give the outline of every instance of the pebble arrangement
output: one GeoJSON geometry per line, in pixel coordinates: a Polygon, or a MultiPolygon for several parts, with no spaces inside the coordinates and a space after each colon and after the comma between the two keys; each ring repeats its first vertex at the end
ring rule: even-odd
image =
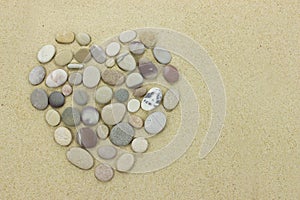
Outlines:
{"type": "Polygon", "coordinates": [[[45,115],[46,122],[52,127],[56,127],[53,136],[56,143],[66,148],[75,140],[74,146],[68,149],[66,155],[69,162],[81,169],[87,170],[92,168],[95,164],[94,158],[88,150],[97,147],[97,154],[103,162],[94,168],[94,175],[100,181],[105,182],[112,179],[116,170],[120,172],[129,172],[135,164],[135,155],[147,152],[149,145],[149,138],[135,136],[135,131],[143,129],[150,137],[161,133],[167,125],[167,118],[165,113],[174,110],[179,103],[180,95],[174,84],[179,80],[179,70],[171,64],[172,56],[169,51],[156,45],[156,37],[149,32],[139,35],[132,30],[122,32],[116,40],[103,47],[93,44],[91,36],[86,33],[61,32],[56,35],[55,40],[58,45],[72,44],[75,40],[79,46],[76,52],[66,49],[57,52],[56,46],[49,44],[42,47],[37,54],[38,66],[33,68],[29,74],[29,83],[35,86],[40,85],[45,79],[45,84],[52,92],[48,93],[42,88],[35,88],[30,97],[31,105],[38,110],[46,110],[50,106],[45,115]],[[162,88],[158,87],[148,88],[144,82],[156,80],[160,73],[171,87],[163,94],[162,88]],[[58,68],[47,73],[47,69],[42,65],[52,61],[58,68]],[[68,95],[73,97],[74,106],[65,106],[68,95]],[[120,148],[130,146],[133,152],[120,153],[120,148]],[[142,55],[147,51],[152,51],[153,61],[142,55]],[[105,66],[105,70],[100,70],[99,66],[88,64],[92,60],[101,65],[105,66]],[[141,109],[148,114],[145,119],[137,114],[141,109]],[[92,98],[95,102],[94,106],[87,104],[92,98]],[[155,111],[161,104],[164,111],[155,111]],[[94,95],[89,95],[88,90],[94,89],[94,95]],[[114,160],[114,165],[106,163],[107,160],[114,160]],[[75,126],[77,133],[71,133],[75,126]],[[62,108],[62,113],[58,112],[57,108],[62,108]],[[107,140],[110,145],[102,143],[107,140]],[[52,91],[60,87],[60,91],[52,91]]]}

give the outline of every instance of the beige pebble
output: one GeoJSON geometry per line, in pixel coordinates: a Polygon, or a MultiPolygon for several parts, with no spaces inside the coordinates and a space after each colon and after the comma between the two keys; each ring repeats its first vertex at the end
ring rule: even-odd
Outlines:
{"type": "Polygon", "coordinates": [[[125,78],[124,74],[116,70],[112,69],[106,69],[102,74],[102,79],[104,83],[105,81],[105,83],[113,86],[118,85],[120,85],[124,83],[125,79],[125,78]]]}
{"type": "Polygon", "coordinates": [[[117,160],[116,167],[116,169],[121,172],[126,172],[130,170],[133,166],[135,161],[135,159],[133,155],[128,153],[124,153],[126,154],[122,154],[117,160]]]}
{"type": "Polygon", "coordinates": [[[140,101],[136,99],[132,99],[128,101],[127,106],[127,110],[132,113],[137,112],[139,110],[140,106],[140,101]]]}
{"type": "Polygon", "coordinates": [[[147,89],[145,87],[142,87],[135,89],[133,93],[133,96],[137,98],[139,97],[143,97],[147,92],[147,89]]]}
{"type": "Polygon", "coordinates": [[[60,66],[64,66],[69,64],[72,61],[73,57],[73,52],[71,50],[67,49],[63,50],[59,52],[58,53],[55,57],[54,60],[56,64],[56,65],[60,66]]]}
{"type": "Polygon", "coordinates": [[[145,31],[139,34],[141,35],[139,36],[142,43],[148,48],[153,48],[155,46],[156,42],[156,37],[154,33],[150,31],[145,31]]]}
{"type": "Polygon", "coordinates": [[[136,128],[138,129],[143,127],[143,123],[144,123],[142,118],[136,115],[129,115],[128,120],[129,124],[135,128],[136,128]]]}
{"type": "Polygon", "coordinates": [[[91,41],[91,39],[90,35],[89,35],[86,33],[79,33],[77,34],[76,35],[76,40],[79,45],[84,46],[88,45],[91,41]]]}
{"type": "Polygon", "coordinates": [[[52,109],[51,109],[47,111],[45,118],[47,122],[50,126],[54,126],[53,127],[58,125],[59,124],[61,119],[60,114],[56,111],[52,109]]]}
{"type": "Polygon", "coordinates": [[[68,160],[75,166],[81,169],[87,170],[93,167],[94,163],[94,162],[93,158],[89,152],[81,148],[77,147],[73,147],[69,149],[66,154],[68,160]]]}
{"type": "Polygon", "coordinates": [[[92,57],[91,56],[90,52],[88,48],[83,48],[79,49],[74,55],[74,58],[80,63],[84,63],[90,61],[92,57]]]}
{"type": "Polygon", "coordinates": [[[64,96],[66,97],[72,94],[73,89],[72,86],[68,85],[70,84],[65,84],[62,88],[62,90],[61,90],[64,96]]]}
{"type": "Polygon", "coordinates": [[[68,32],[64,31],[66,32],[57,33],[55,38],[58,43],[64,44],[68,44],[73,42],[75,38],[75,36],[73,32],[68,32]]]}
{"type": "Polygon", "coordinates": [[[104,107],[103,108],[101,112],[101,116],[103,121],[108,125],[114,125],[119,123],[124,117],[126,113],[126,108],[124,104],[120,103],[111,103],[113,104],[109,104],[104,107]]]}
{"type": "Polygon", "coordinates": [[[121,48],[120,44],[117,42],[110,42],[112,43],[108,44],[105,51],[107,55],[111,57],[116,56],[119,52],[121,48]]]}
{"type": "Polygon", "coordinates": [[[114,174],[114,171],[110,165],[106,164],[102,164],[98,165],[95,169],[95,170],[94,174],[96,178],[100,181],[105,182],[109,181],[113,178],[114,174]]]}
{"type": "Polygon", "coordinates": [[[175,88],[170,88],[166,93],[164,96],[163,101],[163,105],[165,109],[169,111],[172,110],[178,105],[180,97],[179,91],[175,88]]]}
{"type": "Polygon", "coordinates": [[[96,90],[95,95],[95,99],[97,103],[101,104],[105,104],[111,101],[111,100],[113,96],[113,92],[111,88],[105,85],[100,87],[96,90]]]}
{"type": "Polygon", "coordinates": [[[109,133],[109,128],[104,124],[102,124],[98,126],[96,130],[97,135],[100,139],[104,140],[108,137],[109,133]]]}
{"type": "Polygon", "coordinates": [[[145,152],[148,148],[148,142],[146,138],[142,137],[138,137],[136,138],[132,141],[131,146],[132,150],[137,153],[141,153],[145,152]]]}
{"type": "Polygon", "coordinates": [[[55,130],[54,135],[54,139],[56,142],[57,143],[62,146],[68,146],[72,141],[72,136],[71,132],[68,128],[64,127],[59,127],[55,130]]]}

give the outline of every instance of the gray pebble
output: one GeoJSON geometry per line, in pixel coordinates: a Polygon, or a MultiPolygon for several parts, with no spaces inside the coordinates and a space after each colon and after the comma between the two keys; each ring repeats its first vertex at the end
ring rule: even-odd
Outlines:
{"type": "Polygon", "coordinates": [[[97,142],[97,136],[95,132],[91,129],[87,127],[83,127],[85,128],[81,128],[77,133],[76,140],[79,145],[85,148],[92,148],[96,146],[97,142]]]}
{"type": "Polygon", "coordinates": [[[30,99],[31,103],[33,106],[34,107],[39,110],[43,110],[47,108],[48,104],[48,96],[45,90],[41,89],[35,89],[32,93],[30,99]]]}
{"type": "Polygon", "coordinates": [[[142,76],[146,79],[154,79],[158,74],[158,70],[156,66],[150,61],[150,62],[145,63],[139,62],[139,66],[138,68],[142,76]]]}
{"type": "Polygon", "coordinates": [[[73,94],[73,99],[76,104],[81,105],[86,105],[88,101],[88,94],[83,90],[75,90],[73,94]]]}
{"type": "Polygon", "coordinates": [[[88,106],[84,108],[81,113],[81,119],[84,124],[88,126],[96,125],[98,122],[100,117],[99,113],[94,107],[88,106]]]}
{"type": "Polygon", "coordinates": [[[134,41],[135,42],[131,42],[129,46],[129,49],[132,54],[139,55],[143,54],[145,52],[145,48],[144,44],[140,42],[134,41]]]}
{"type": "Polygon", "coordinates": [[[144,125],[144,127],[147,133],[151,134],[149,135],[153,135],[157,134],[163,130],[166,124],[166,119],[167,121],[165,114],[161,112],[155,112],[151,114],[146,118],[144,125]]]}
{"type": "Polygon", "coordinates": [[[129,92],[125,89],[121,89],[117,90],[114,94],[115,99],[119,102],[122,103],[127,101],[129,97],[129,92]]]}
{"type": "Polygon", "coordinates": [[[62,116],[62,120],[66,125],[71,126],[75,126],[80,124],[80,111],[78,109],[70,107],[68,107],[63,111],[62,116]]]}
{"type": "Polygon", "coordinates": [[[117,154],[117,150],[114,146],[108,145],[104,145],[106,146],[102,146],[98,148],[97,152],[100,158],[107,159],[105,160],[113,159],[117,154]]]}
{"type": "Polygon", "coordinates": [[[101,64],[105,62],[106,60],[106,56],[105,52],[102,48],[97,45],[94,45],[90,47],[90,50],[91,54],[95,61],[101,64]]]}
{"type": "Polygon", "coordinates": [[[65,98],[63,94],[60,92],[55,91],[53,92],[49,95],[49,104],[54,108],[58,108],[63,106],[65,102],[65,98]]]}
{"type": "Polygon", "coordinates": [[[171,61],[172,57],[169,51],[163,48],[159,47],[155,47],[153,50],[153,55],[158,62],[162,64],[167,64],[171,61]]]}
{"type": "Polygon", "coordinates": [[[71,85],[76,85],[74,86],[79,85],[82,83],[82,74],[79,72],[73,72],[75,73],[71,73],[69,76],[68,81],[71,85]]]}
{"type": "Polygon", "coordinates": [[[135,133],[133,128],[127,123],[126,122],[122,122],[114,126],[111,130],[110,135],[109,137],[111,142],[117,146],[125,146],[129,144],[132,140],[135,133]]]}
{"type": "Polygon", "coordinates": [[[29,82],[33,85],[37,85],[41,83],[44,79],[46,74],[45,68],[41,66],[36,66],[38,67],[33,68],[30,73],[29,76],[29,82]]]}

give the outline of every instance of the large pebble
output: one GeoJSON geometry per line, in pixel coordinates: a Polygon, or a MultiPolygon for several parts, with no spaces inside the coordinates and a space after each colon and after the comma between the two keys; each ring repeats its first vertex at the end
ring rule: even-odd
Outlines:
{"type": "Polygon", "coordinates": [[[85,148],[92,148],[96,146],[97,142],[97,136],[95,132],[91,129],[87,127],[83,127],[85,128],[81,128],[77,133],[76,138],[77,143],[81,146],[85,148]]]}
{"type": "Polygon", "coordinates": [[[114,125],[120,122],[124,117],[126,112],[126,108],[124,104],[120,103],[114,103],[112,104],[107,105],[102,109],[101,114],[102,120],[108,125],[114,125]]]}
{"type": "Polygon", "coordinates": [[[136,138],[132,141],[131,146],[132,150],[137,153],[144,153],[148,148],[148,142],[146,138],[142,137],[138,137],[136,138]]]}
{"type": "Polygon", "coordinates": [[[151,62],[143,63],[139,62],[139,71],[144,78],[147,79],[152,79],[156,78],[158,74],[158,70],[156,66],[151,62]]]}
{"type": "Polygon", "coordinates": [[[111,101],[113,94],[113,92],[111,88],[107,86],[102,86],[96,90],[95,95],[95,99],[97,103],[101,104],[105,104],[111,101]]]}
{"type": "Polygon", "coordinates": [[[93,66],[88,66],[88,67],[84,69],[83,74],[83,85],[87,87],[88,88],[92,88],[98,85],[99,81],[100,81],[101,75],[100,71],[97,67],[93,66]]]}
{"type": "Polygon", "coordinates": [[[123,84],[125,80],[125,78],[124,74],[116,70],[112,69],[106,69],[102,74],[102,79],[104,83],[114,86],[123,84]]]}
{"type": "Polygon", "coordinates": [[[122,154],[117,160],[116,167],[116,169],[121,172],[126,172],[130,170],[133,166],[135,162],[135,159],[133,155],[128,153],[126,153],[122,154]]]}
{"type": "Polygon", "coordinates": [[[63,31],[65,32],[57,33],[55,38],[58,43],[64,44],[68,44],[73,42],[75,38],[75,36],[73,32],[69,32],[63,31]]]}
{"type": "Polygon", "coordinates": [[[102,146],[98,148],[97,152],[100,158],[107,159],[105,160],[113,159],[117,154],[117,150],[114,146],[110,145],[104,145],[106,146],[102,146]]]}
{"type": "Polygon", "coordinates": [[[68,107],[63,111],[62,116],[62,120],[66,125],[71,126],[76,126],[80,124],[80,111],[78,109],[70,107],[68,107]]]}
{"type": "Polygon", "coordinates": [[[97,135],[100,139],[104,140],[108,137],[109,133],[109,128],[104,124],[102,124],[98,126],[96,130],[97,135]]]}
{"type": "Polygon", "coordinates": [[[142,43],[148,48],[153,48],[155,46],[156,42],[156,37],[154,33],[150,31],[143,31],[145,32],[141,32],[139,35],[139,37],[142,43]]]}
{"type": "Polygon", "coordinates": [[[141,74],[139,73],[133,72],[135,73],[132,73],[128,75],[126,80],[126,84],[128,88],[136,88],[140,87],[143,83],[144,80],[141,74]]]}
{"type": "Polygon", "coordinates": [[[136,115],[130,115],[128,118],[128,123],[135,128],[136,128],[138,129],[143,127],[143,119],[140,117],[136,115]]]}
{"type": "Polygon", "coordinates": [[[73,52],[71,50],[67,49],[63,50],[59,52],[58,53],[55,57],[54,60],[56,64],[56,65],[60,66],[64,66],[68,64],[72,61],[73,57],[73,52]]]}
{"type": "Polygon", "coordinates": [[[79,62],[80,63],[85,63],[89,61],[90,61],[91,57],[91,56],[90,52],[88,48],[82,48],[78,50],[74,55],[75,60],[79,62]]]}
{"type": "Polygon", "coordinates": [[[32,106],[39,110],[43,110],[47,108],[48,104],[48,96],[45,90],[41,89],[35,89],[31,94],[30,99],[32,106]]]}
{"type": "Polygon", "coordinates": [[[151,88],[144,97],[142,101],[141,106],[143,110],[148,111],[152,110],[158,106],[159,106],[162,99],[162,92],[160,88],[159,88],[153,87],[155,88],[151,88]]]}
{"type": "Polygon", "coordinates": [[[134,58],[129,52],[125,52],[125,53],[120,54],[117,58],[116,60],[117,64],[119,67],[120,68],[125,71],[133,71],[136,67],[136,62],[134,58]]]}
{"type": "Polygon", "coordinates": [[[106,56],[105,52],[102,48],[97,45],[94,45],[90,47],[90,50],[91,54],[95,61],[101,64],[105,62],[106,60],[106,56]]]}
{"type": "Polygon", "coordinates": [[[98,165],[95,169],[95,170],[94,174],[96,178],[100,181],[105,182],[109,181],[113,178],[114,174],[114,170],[113,169],[110,165],[106,164],[102,164],[98,165]]]}
{"type": "Polygon", "coordinates": [[[119,39],[122,43],[126,43],[131,41],[135,39],[137,35],[137,34],[136,32],[132,30],[127,30],[129,31],[125,31],[120,34],[119,39]]]}
{"type": "Polygon", "coordinates": [[[180,97],[179,91],[175,88],[172,88],[168,90],[164,96],[163,101],[163,105],[165,109],[170,111],[171,110],[172,110],[178,105],[180,97]]]}
{"type": "Polygon", "coordinates": [[[81,90],[75,90],[73,95],[73,99],[75,103],[82,106],[82,105],[86,105],[89,99],[89,97],[87,93],[85,92],[87,91],[81,90]]]}
{"type": "Polygon", "coordinates": [[[112,128],[110,133],[109,138],[112,143],[117,146],[125,146],[129,144],[132,140],[135,133],[134,130],[131,125],[128,124],[130,123],[122,122],[116,125],[112,128]]]}
{"type": "Polygon", "coordinates": [[[84,124],[88,126],[92,126],[97,124],[99,120],[100,116],[99,112],[93,107],[89,106],[88,106],[84,108],[81,113],[81,119],[84,124]]]}
{"type": "Polygon", "coordinates": [[[170,53],[170,52],[163,48],[159,47],[155,47],[153,50],[153,55],[158,62],[162,64],[167,64],[171,61],[172,57],[170,53]]]}
{"type": "Polygon", "coordinates": [[[58,125],[60,123],[61,119],[60,114],[56,111],[52,109],[51,109],[47,111],[45,118],[47,122],[49,125],[54,127],[58,125]]]}
{"type": "Polygon", "coordinates": [[[114,97],[118,102],[122,103],[127,101],[129,97],[129,93],[126,89],[120,88],[122,89],[118,89],[116,92],[115,90],[114,97]]]}
{"type": "Polygon", "coordinates": [[[81,169],[87,170],[93,167],[94,163],[93,157],[85,150],[81,148],[77,147],[72,147],[72,148],[68,150],[66,154],[67,158],[72,164],[81,169]]]}
{"type": "Polygon", "coordinates": [[[143,43],[136,41],[132,42],[131,42],[129,46],[129,49],[132,54],[139,55],[143,54],[145,51],[145,47],[143,43]]]}
{"type": "Polygon", "coordinates": [[[56,52],[56,48],[52,45],[46,45],[42,47],[39,51],[37,55],[37,58],[40,63],[46,63],[50,61],[51,61],[54,56],[56,52]]]}
{"type": "Polygon", "coordinates": [[[76,85],[74,86],[79,85],[82,83],[82,74],[79,72],[72,72],[74,73],[70,73],[68,80],[68,82],[72,85],[76,85]]]}
{"type": "Polygon", "coordinates": [[[68,77],[68,76],[67,72],[62,69],[57,69],[53,71],[47,76],[46,81],[46,85],[51,88],[55,88],[60,86],[64,84],[66,81],[68,77]]]}
{"type": "Polygon", "coordinates": [[[80,63],[71,63],[66,66],[70,69],[79,69],[83,68],[84,65],[80,63]]]}
{"type": "Polygon", "coordinates": [[[164,67],[163,70],[163,76],[165,79],[167,81],[172,84],[172,83],[176,83],[174,82],[178,81],[179,77],[179,73],[176,67],[175,67],[171,65],[168,65],[164,67]]]}
{"type": "Polygon", "coordinates": [[[166,124],[166,117],[164,113],[160,112],[155,112],[151,114],[146,118],[144,125],[144,127],[147,133],[151,134],[149,135],[154,135],[160,133],[164,128],[166,124]]]}
{"type": "Polygon", "coordinates": [[[133,91],[133,96],[137,98],[140,97],[144,96],[147,92],[147,89],[145,87],[141,87],[136,89],[133,91]]]}
{"type": "Polygon", "coordinates": [[[111,42],[106,48],[106,54],[111,57],[116,56],[119,52],[121,48],[120,44],[117,42],[111,42]]]}
{"type": "Polygon", "coordinates": [[[41,83],[44,79],[46,74],[45,68],[41,66],[36,66],[38,67],[33,68],[29,74],[29,82],[33,85],[37,85],[41,83]]]}
{"type": "Polygon", "coordinates": [[[79,33],[77,34],[76,35],[76,40],[79,45],[84,46],[88,45],[91,41],[91,39],[90,35],[89,35],[86,33],[79,33]]]}
{"type": "Polygon", "coordinates": [[[68,128],[64,127],[59,127],[55,130],[54,135],[54,139],[56,143],[62,146],[68,146],[72,141],[72,134],[71,132],[68,128]]]}
{"type": "Polygon", "coordinates": [[[61,92],[56,91],[52,92],[49,96],[49,104],[54,108],[58,108],[63,106],[65,102],[65,98],[63,94],[61,92]]]}

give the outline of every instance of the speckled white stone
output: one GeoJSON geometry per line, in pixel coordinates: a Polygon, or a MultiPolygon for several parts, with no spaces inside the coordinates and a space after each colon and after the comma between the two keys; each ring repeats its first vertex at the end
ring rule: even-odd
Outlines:
{"type": "Polygon", "coordinates": [[[141,108],[146,111],[148,111],[152,110],[158,106],[159,106],[162,99],[162,92],[160,88],[159,88],[153,87],[155,88],[151,88],[144,97],[141,104],[141,108]]]}

